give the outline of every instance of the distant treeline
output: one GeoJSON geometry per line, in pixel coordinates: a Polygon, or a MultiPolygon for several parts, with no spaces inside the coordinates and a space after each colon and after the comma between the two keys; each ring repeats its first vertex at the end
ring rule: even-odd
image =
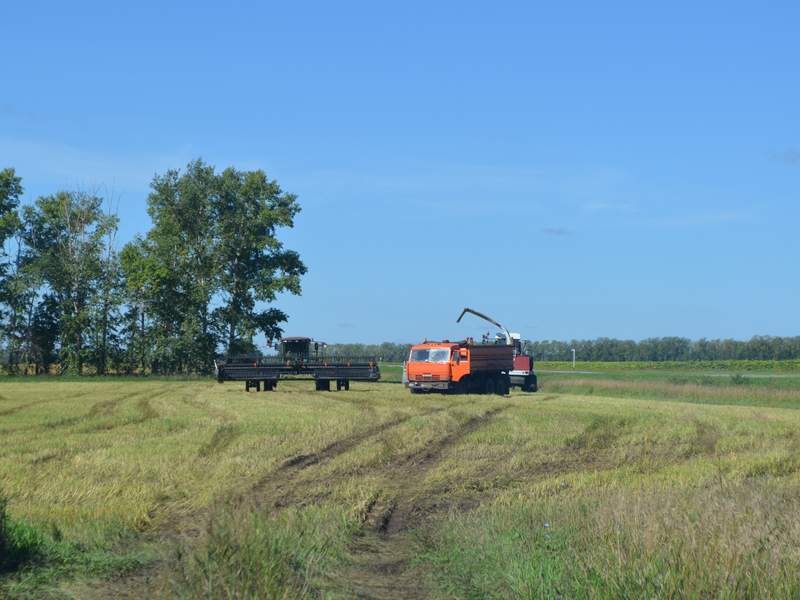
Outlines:
{"type": "MultiPolygon", "coordinates": [[[[602,338],[590,340],[556,341],[523,341],[524,351],[532,354],[536,360],[566,361],[572,359],[572,348],[576,350],[576,359],[583,361],[648,361],[652,362],[671,361],[756,360],[785,360],[800,359],[800,337],[783,337],[757,336],[745,341],[727,339],[723,340],[691,339],[679,337],[651,338],[639,341],[602,338]]],[[[379,345],[351,344],[332,344],[325,349],[329,355],[350,356],[374,356],[388,362],[399,362],[407,360],[411,344],[384,343],[379,345]]]]}
{"type": "Polygon", "coordinates": [[[747,341],[728,339],[716,340],[702,339],[696,340],[680,337],[649,338],[639,341],[602,338],[591,340],[555,341],[525,341],[525,348],[538,360],[572,360],[572,348],[580,361],[700,361],[723,360],[783,360],[800,359],[800,336],[789,337],[756,336],[747,341]]]}
{"type": "Polygon", "coordinates": [[[407,360],[411,348],[411,344],[404,344],[390,343],[386,342],[381,344],[328,344],[324,350],[327,356],[356,357],[373,357],[386,362],[401,362],[407,360]]]}

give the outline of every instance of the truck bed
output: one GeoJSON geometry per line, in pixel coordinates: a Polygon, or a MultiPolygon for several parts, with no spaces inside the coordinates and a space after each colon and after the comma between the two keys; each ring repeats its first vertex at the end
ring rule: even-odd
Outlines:
{"type": "Polygon", "coordinates": [[[509,371],[513,369],[514,351],[513,346],[491,344],[478,344],[468,346],[470,354],[470,372],[477,373],[483,371],[509,371]]]}

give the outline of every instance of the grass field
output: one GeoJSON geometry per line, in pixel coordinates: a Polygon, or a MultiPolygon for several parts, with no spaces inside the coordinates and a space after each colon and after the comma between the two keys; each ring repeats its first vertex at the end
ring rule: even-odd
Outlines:
{"type": "MultiPolygon", "coordinates": [[[[311,382],[282,383],[276,393],[244,393],[243,386],[202,381],[82,380],[37,379],[0,382],[0,491],[9,499],[0,528],[0,597],[129,597],[281,598],[310,597],[436,598],[797,597],[800,593],[800,410],[800,377],[752,378],[735,369],[710,372],[682,367],[671,370],[607,370],[600,373],[541,373],[542,391],[505,397],[414,395],[392,383],[354,384],[349,392],[313,393],[311,382]]],[[[399,378],[399,367],[383,368],[387,379],[399,378]]]]}

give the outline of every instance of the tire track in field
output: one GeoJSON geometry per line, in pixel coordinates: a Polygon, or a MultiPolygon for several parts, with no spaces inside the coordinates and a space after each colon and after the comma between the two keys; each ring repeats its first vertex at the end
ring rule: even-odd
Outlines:
{"type": "Polygon", "coordinates": [[[221,453],[231,445],[242,433],[239,425],[232,423],[224,423],[217,428],[210,440],[200,447],[197,454],[198,458],[206,458],[221,453]]]}
{"type": "Polygon", "coordinates": [[[398,416],[331,443],[320,450],[313,453],[296,455],[288,459],[277,469],[276,474],[294,470],[301,470],[336,457],[356,447],[368,439],[417,417],[425,417],[449,410],[456,405],[465,406],[474,402],[451,403],[445,406],[432,408],[415,414],[398,416]]]}
{"type": "MultiPolygon", "coordinates": [[[[89,433],[107,431],[124,426],[140,424],[146,421],[160,417],[160,413],[151,406],[150,400],[163,396],[169,392],[171,388],[163,388],[157,392],[139,400],[137,406],[141,416],[128,418],[116,423],[112,422],[102,422],[77,431],[76,433],[89,433]]],[[[106,443],[84,448],[61,448],[38,455],[28,462],[33,466],[39,466],[57,460],[66,460],[83,453],[96,451],[109,447],[106,443]]],[[[115,406],[124,400],[132,398],[141,394],[140,392],[126,394],[113,400],[115,406]]],[[[107,407],[111,405],[112,399],[95,404],[103,404],[107,407]]],[[[76,418],[83,419],[88,417],[92,414],[92,409],[84,415],[76,418]]]]}
{"type": "Polygon", "coordinates": [[[454,430],[420,450],[407,455],[386,469],[385,480],[389,482],[404,482],[403,487],[397,487],[394,494],[371,499],[362,518],[363,526],[351,545],[351,566],[335,584],[350,597],[379,599],[396,598],[422,598],[428,595],[419,568],[413,565],[413,541],[408,532],[436,512],[438,507],[436,499],[416,494],[414,482],[419,481],[440,462],[444,454],[466,436],[489,424],[493,418],[512,406],[503,405],[469,418],[454,430]]]}
{"type": "MultiPolygon", "coordinates": [[[[121,427],[140,424],[149,420],[156,419],[162,415],[151,404],[151,400],[160,398],[171,392],[173,388],[169,386],[153,392],[142,392],[132,393],[126,397],[120,398],[112,407],[112,411],[121,401],[135,398],[139,398],[136,403],[136,408],[140,412],[140,416],[126,418],[116,422],[112,421],[105,421],[83,428],[79,433],[90,433],[98,431],[107,431],[121,427]]],[[[79,419],[91,418],[97,415],[90,412],[79,419]]]]}
{"type": "MultiPolygon", "coordinates": [[[[305,469],[337,457],[372,437],[417,417],[429,416],[449,409],[457,405],[466,406],[476,401],[452,403],[411,414],[400,415],[331,443],[315,453],[294,455],[262,477],[244,493],[218,502],[238,510],[246,506],[256,509],[269,500],[278,511],[283,507],[274,496],[265,499],[268,487],[274,485],[279,494],[284,485],[294,488],[298,485],[294,478],[305,469]]],[[[172,519],[150,533],[151,537],[157,536],[162,544],[179,546],[181,556],[191,552],[192,547],[200,543],[218,506],[212,505],[172,519]]],[[[106,597],[132,598],[146,597],[163,580],[176,565],[169,559],[162,559],[130,572],[112,582],[107,582],[103,590],[106,597]]],[[[186,404],[200,408],[187,399],[182,399],[186,404]]],[[[202,409],[210,408],[203,404],[202,409]]]]}
{"type": "MultiPolygon", "coordinates": [[[[40,424],[29,427],[28,429],[38,429],[45,430],[62,428],[71,426],[85,420],[98,416],[110,416],[122,401],[134,398],[139,396],[153,393],[152,390],[140,390],[131,392],[125,392],[119,396],[94,403],[86,413],[70,417],[64,417],[40,424]]],[[[160,394],[163,390],[167,390],[170,388],[156,388],[155,394],[160,394]]],[[[81,397],[89,392],[85,392],[76,397],[81,397]]]]}
{"type": "Polygon", "coordinates": [[[124,401],[137,396],[141,394],[141,391],[134,391],[125,393],[119,396],[108,399],[95,402],[84,416],[86,418],[105,416],[111,416],[116,412],[116,408],[124,401]]]}
{"type": "MultiPolygon", "coordinates": [[[[0,411],[0,416],[5,416],[17,413],[34,406],[52,402],[70,400],[82,397],[88,394],[88,390],[87,392],[81,392],[61,397],[57,397],[35,400],[22,405],[5,409],[0,411]]],[[[10,399],[3,397],[5,401],[10,399]]]]}
{"type": "Polygon", "coordinates": [[[181,403],[206,413],[225,422],[233,422],[238,421],[238,417],[226,410],[213,406],[208,403],[197,399],[197,396],[202,392],[198,392],[191,398],[187,398],[183,397],[178,399],[181,403]]]}
{"type": "Polygon", "coordinates": [[[0,416],[6,416],[14,414],[22,411],[29,408],[49,402],[54,401],[50,399],[44,399],[40,400],[34,401],[21,405],[1,410],[0,411],[0,416]]]}

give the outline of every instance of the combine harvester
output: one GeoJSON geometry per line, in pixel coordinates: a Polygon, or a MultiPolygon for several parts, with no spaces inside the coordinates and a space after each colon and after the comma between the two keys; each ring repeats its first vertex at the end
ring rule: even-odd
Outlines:
{"type": "Polygon", "coordinates": [[[495,343],[485,343],[477,344],[470,338],[460,342],[445,340],[438,342],[425,342],[412,347],[408,360],[404,367],[404,382],[413,394],[422,392],[507,394],[512,386],[519,386],[523,391],[534,392],[539,388],[531,356],[522,354],[520,335],[511,333],[498,322],[481,313],[469,308],[464,308],[457,322],[467,313],[473,314],[493,324],[505,333],[496,338],[495,343]]]}
{"type": "Polygon", "coordinates": [[[246,392],[251,389],[268,391],[275,390],[279,379],[296,379],[315,380],[316,391],[330,391],[330,383],[336,381],[336,390],[349,390],[351,381],[362,381],[375,382],[381,378],[376,357],[361,358],[353,357],[325,357],[324,352],[325,345],[306,337],[286,337],[279,342],[280,355],[276,356],[244,355],[226,358],[224,362],[215,363],[216,379],[221,383],[228,381],[244,381],[246,392]]]}

